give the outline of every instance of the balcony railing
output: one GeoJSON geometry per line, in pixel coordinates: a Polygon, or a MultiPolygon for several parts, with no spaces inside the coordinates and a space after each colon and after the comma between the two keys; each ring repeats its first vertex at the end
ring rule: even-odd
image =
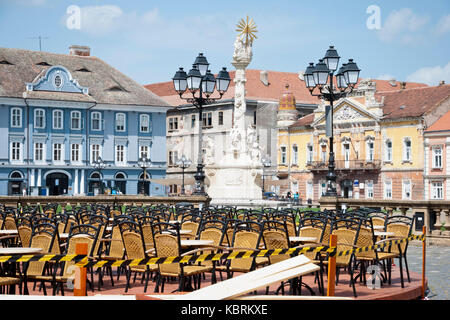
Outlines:
{"type": "MultiPolygon", "coordinates": [[[[335,163],[335,170],[379,170],[381,167],[381,160],[336,160],[335,163]]],[[[319,171],[328,170],[328,161],[315,161],[307,163],[307,168],[312,171],[319,171]]]]}

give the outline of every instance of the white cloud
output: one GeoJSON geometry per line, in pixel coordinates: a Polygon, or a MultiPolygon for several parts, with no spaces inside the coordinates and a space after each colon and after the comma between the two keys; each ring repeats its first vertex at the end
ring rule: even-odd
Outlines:
{"type": "Polygon", "coordinates": [[[450,14],[445,16],[444,16],[438,21],[436,29],[438,33],[439,34],[443,34],[449,32],[450,32],[450,14]]]}
{"type": "Polygon", "coordinates": [[[419,42],[421,38],[420,31],[422,31],[429,20],[429,17],[417,15],[410,8],[404,8],[397,11],[397,10],[390,13],[381,29],[378,32],[378,36],[381,41],[389,43],[394,42],[400,42],[406,44],[411,44],[419,42]]]}
{"type": "Polygon", "coordinates": [[[443,67],[439,66],[429,67],[425,67],[418,70],[413,73],[407,77],[407,82],[416,82],[425,83],[429,85],[434,85],[432,86],[438,85],[440,81],[444,80],[446,83],[450,83],[450,62],[443,67]]]}
{"type": "Polygon", "coordinates": [[[120,7],[113,5],[104,5],[102,6],[87,6],[81,8],[81,30],[88,33],[97,35],[109,33],[115,30],[120,27],[119,18],[124,14],[120,7]]]}

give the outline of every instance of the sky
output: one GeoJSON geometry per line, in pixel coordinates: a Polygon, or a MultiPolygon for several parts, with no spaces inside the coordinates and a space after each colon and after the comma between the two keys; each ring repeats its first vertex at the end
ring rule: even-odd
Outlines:
{"type": "Polygon", "coordinates": [[[207,57],[212,72],[216,73],[223,67],[234,70],[231,64],[234,41],[237,35],[236,26],[241,19],[247,16],[253,19],[257,27],[256,39],[253,44],[253,59],[248,68],[253,69],[301,73],[310,62],[316,62],[323,57],[328,47],[333,44],[341,57],[341,63],[354,59],[360,68],[362,78],[383,79],[393,78],[400,81],[410,81],[438,85],[440,80],[450,84],[450,0],[419,1],[351,0],[342,1],[324,0],[319,1],[289,0],[206,1],[114,0],[69,1],[63,0],[0,0],[0,47],[40,50],[38,36],[42,37],[42,51],[58,53],[68,53],[70,44],[85,45],[91,47],[91,54],[98,57],[141,84],[170,81],[180,66],[189,71],[197,55],[201,52],[207,57]]]}

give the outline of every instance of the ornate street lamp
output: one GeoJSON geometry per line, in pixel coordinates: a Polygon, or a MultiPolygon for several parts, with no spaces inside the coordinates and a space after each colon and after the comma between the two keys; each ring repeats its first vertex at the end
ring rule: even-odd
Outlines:
{"type": "Polygon", "coordinates": [[[204,168],[202,157],[202,110],[204,105],[210,104],[222,98],[223,94],[227,91],[231,79],[225,67],[221,70],[216,79],[209,69],[209,64],[205,56],[200,52],[194,63],[191,70],[187,73],[181,68],[176,72],[174,77],[172,78],[175,90],[181,98],[192,104],[198,109],[199,119],[199,132],[198,136],[199,144],[197,171],[194,176],[195,180],[194,195],[206,195],[204,188],[204,181],[205,177],[204,168]],[[212,97],[214,91],[218,91],[219,97],[212,97]],[[186,93],[191,94],[187,97],[182,96],[186,93]]]}
{"type": "Polygon", "coordinates": [[[337,196],[336,187],[335,159],[333,147],[333,103],[338,100],[346,96],[352,92],[359,79],[360,70],[355,62],[351,59],[338,70],[338,66],[340,58],[334,46],[330,46],[326,53],[324,58],[319,60],[317,64],[312,63],[306,68],[304,76],[306,86],[309,90],[311,94],[331,103],[329,107],[327,105],[327,135],[329,138],[329,163],[328,167],[326,196],[337,196]],[[336,77],[337,86],[334,85],[334,77],[336,77]],[[337,70],[336,75],[333,73],[337,70]]]}
{"type": "Polygon", "coordinates": [[[263,165],[263,172],[262,177],[263,179],[262,192],[264,198],[265,188],[265,168],[267,168],[271,167],[271,162],[270,158],[266,155],[267,156],[262,157],[261,161],[263,165]]]}
{"type": "Polygon", "coordinates": [[[182,185],[181,194],[184,195],[185,195],[185,186],[184,173],[186,168],[189,168],[192,163],[193,162],[189,159],[184,156],[186,155],[182,155],[182,156],[176,163],[176,165],[182,169],[182,185]]]}
{"type": "Polygon", "coordinates": [[[104,162],[100,156],[95,160],[93,162],[94,166],[97,171],[98,171],[99,175],[98,181],[100,188],[100,193],[103,194],[104,192],[103,186],[103,182],[101,181],[102,175],[102,170],[106,167],[106,163],[104,162]]]}
{"type": "Polygon", "coordinates": [[[150,163],[150,159],[149,159],[146,157],[140,157],[138,163],[139,167],[143,170],[142,179],[140,187],[139,194],[146,195],[145,189],[146,175],[146,169],[149,167],[150,163]]]}

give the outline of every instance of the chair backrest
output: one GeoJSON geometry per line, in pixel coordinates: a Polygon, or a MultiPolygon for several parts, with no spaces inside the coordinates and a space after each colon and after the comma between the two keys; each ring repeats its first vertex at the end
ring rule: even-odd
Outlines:
{"type": "Polygon", "coordinates": [[[31,239],[32,229],[32,227],[28,225],[19,225],[18,228],[18,233],[20,241],[22,247],[29,247],[31,239]]]}
{"type": "MultiPolygon", "coordinates": [[[[94,226],[86,224],[80,224],[71,227],[67,241],[66,254],[71,255],[76,254],[76,245],[79,243],[86,243],[88,247],[88,256],[94,256],[94,250],[96,243],[98,239],[100,229],[94,226]]],[[[69,267],[75,263],[73,261],[69,261],[64,264],[63,275],[68,275],[69,267]]]]}
{"type": "Polygon", "coordinates": [[[17,230],[16,217],[12,214],[7,214],[4,219],[3,225],[3,229],[8,230],[17,230]]]}
{"type": "Polygon", "coordinates": [[[158,221],[160,220],[156,217],[150,216],[142,216],[144,217],[139,217],[138,222],[140,226],[144,240],[145,246],[147,250],[154,248],[153,235],[152,227],[154,223],[160,222],[158,221]]]}
{"type": "MultiPolygon", "coordinates": [[[[119,222],[119,226],[127,259],[143,259],[147,258],[146,249],[142,232],[141,228],[139,224],[133,221],[127,220],[119,222]]],[[[137,266],[138,268],[145,269],[145,266],[137,266]]]]}
{"type": "MultiPolygon", "coordinates": [[[[165,257],[180,256],[181,252],[181,246],[179,228],[179,224],[172,224],[165,222],[158,222],[153,225],[153,234],[155,250],[157,257],[165,257]]],[[[174,263],[170,264],[158,264],[159,271],[161,275],[181,275],[183,272],[183,265],[179,263],[174,263]]]]}
{"type": "MultiPolygon", "coordinates": [[[[263,223],[263,232],[262,237],[265,248],[269,250],[274,249],[286,249],[290,247],[289,236],[288,230],[285,221],[280,221],[268,220],[263,223]]],[[[279,262],[290,258],[290,255],[272,255],[268,257],[271,264],[279,262]]]]}
{"type": "MultiPolygon", "coordinates": [[[[386,219],[386,231],[394,233],[393,237],[398,238],[406,238],[410,236],[412,231],[413,219],[409,217],[401,215],[391,216],[386,219]]],[[[400,243],[400,247],[402,251],[402,255],[406,253],[407,247],[409,242],[407,241],[400,243]]],[[[395,253],[399,253],[398,245],[391,245],[390,248],[390,252],[395,253]]]]}
{"type": "MultiPolygon", "coordinates": [[[[46,254],[51,253],[56,233],[56,227],[53,232],[49,231],[49,228],[44,228],[36,227],[38,228],[33,228],[31,237],[30,246],[32,248],[42,248],[42,254],[46,254]]],[[[27,275],[38,276],[43,275],[44,270],[46,263],[45,261],[30,261],[26,271],[27,275]]]]}
{"type": "MultiPolygon", "coordinates": [[[[332,231],[332,235],[333,234],[337,236],[337,252],[353,249],[356,243],[358,232],[357,230],[343,228],[339,228],[332,231]]],[[[336,256],[336,263],[341,264],[349,264],[353,254],[351,255],[336,256]]]]}
{"type": "MultiPolygon", "coordinates": [[[[374,231],[370,226],[361,226],[359,230],[357,239],[356,244],[356,246],[360,248],[363,247],[367,247],[371,246],[375,244],[375,240],[374,231]]],[[[363,251],[355,254],[357,258],[363,258],[361,257],[375,259],[377,258],[377,251],[375,250],[369,250],[367,251],[363,251]]]]}
{"type": "Polygon", "coordinates": [[[114,223],[112,227],[111,234],[111,240],[108,247],[107,245],[106,248],[106,252],[105,254],[110,257],[113,257],[118,259],[122,259],[125,253],[124,250],[124,246],[122,236],[121,234],[119,225],[114,223]]]}
{"type": "MultiPolygon", "coordinates": [[[[250,221],[243,221],[235,224],[234,229],[232,241],[232,247],[237,248],[244,248],[240,249],[232,250],[237,252],[244,251],[251,249],[259,249],[260,242],[262,237],[262,225],[256,222],[250,221]]],[[[232,259],[230,262],[230,267],[234,269],[236,268],[244,272],[249,271],[254,269],[255,265],[255,258],[242,258],[240,259],[232,259]]]]}

